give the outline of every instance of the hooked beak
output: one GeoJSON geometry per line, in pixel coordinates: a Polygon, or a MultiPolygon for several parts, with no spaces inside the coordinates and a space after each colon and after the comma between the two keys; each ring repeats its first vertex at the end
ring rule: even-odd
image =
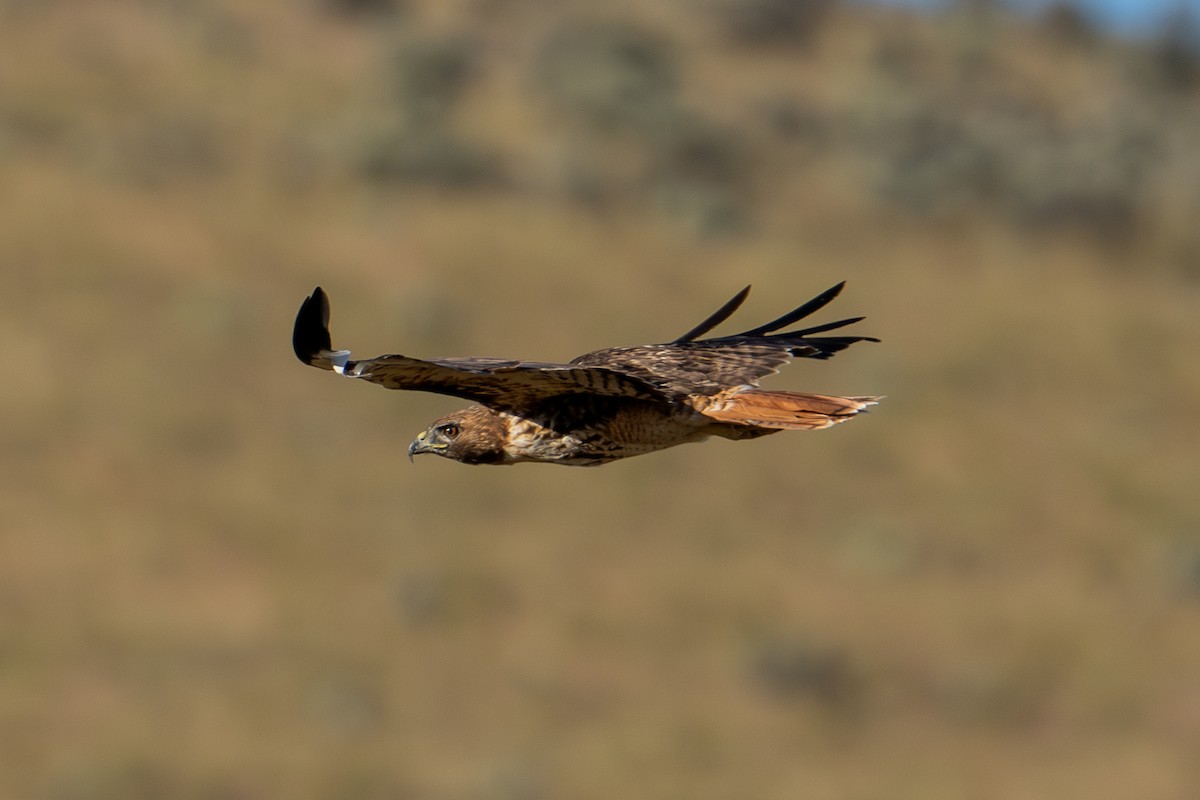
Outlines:
{"type": "Polygon", "coordinates": [[[418,454],[433,453],[440,449],[444,449],[445,445],[433,443],[429,441],[428,431],[422,431],[410,444],[407,451],[410,462],[413,461],[414,456],[418,454]]]}

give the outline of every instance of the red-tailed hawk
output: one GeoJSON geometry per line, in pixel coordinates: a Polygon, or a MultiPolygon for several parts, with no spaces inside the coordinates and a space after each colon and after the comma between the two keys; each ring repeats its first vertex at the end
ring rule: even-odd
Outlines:
{"type": "Polygon", "coordinates": [[[759,380],[796,357],[825,359],[859,341],[880,341],[867,336],[816,336],[861,321],[861,316],[775,334],[824,307],[842,291],[844,281],[772,322],[727,337],[699,339],[735,312],[749,294],[748,286],[690,331],[668,343],[603,349],[583,355],[566,364],[486,358],[417,359],[397,354],[352,361],[349,351],[331,348],[328,298],[319,286],[301,305],[292,335],[295,353],[303,363],[393,389],[435,392],[472,400],[475,404],[436,420],[410,444],[408,455],[430,453],[468,464],[509,464],[526,461],[591,466],[716,436],[732,439],[751,439],[785,430],[824,428],[848,420],[881,399],[872,396],[848,397],[757,389],[759,380]]]}

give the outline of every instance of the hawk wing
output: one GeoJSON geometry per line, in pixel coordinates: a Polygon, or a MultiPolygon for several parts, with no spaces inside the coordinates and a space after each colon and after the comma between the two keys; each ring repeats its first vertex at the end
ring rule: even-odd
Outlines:
{"type": "Polygon", "coordinates": [[[668,399],[658,388],[640,377],[601,365],[543,363],[489,358],[459,358],[423,360],[400,355],[385,355],[365,360],[351,360],[349,350],[333,350],[329,328],[329,300],[323,290],[318,286],[298,311],[293,334],[293,348],[298,358],[306,364],[381,385],[390,389],[424,391],[460,397],[502,410],[523,409],[549,397],[584,393],[596,395],[663,401],[668,399]]]}
{"type": "Polygon", "coordinates": [[[756,386],[760,379],[776,372],[794,357],[825,359],[859,341],[880,341],[872,337],[856,336],[814,336],[861,321],[862,317],[849,318],[793,331],[773,333],[819,311],[837,296],[845,286],[843,281],[776,320],[735,335],[701,340],[701,336],[729,317],[747,297],[750,287],[745,288],[695,328],[669,343],[604,349],[578,357],[571,363],[583,366],[602,367],[647,381],[670,395],[711,395],[734,386],[756,386]]]}

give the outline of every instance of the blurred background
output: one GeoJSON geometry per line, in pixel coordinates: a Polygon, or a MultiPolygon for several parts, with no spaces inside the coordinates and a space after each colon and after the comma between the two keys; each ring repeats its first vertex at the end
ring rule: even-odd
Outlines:
{"type": "Polygon", "coordinates": [[[573,800],[624,798],[1191,798],[1200,796],[1200,325],[1200,36],[1192,6],[1174,5],[1136,31],[1113,26],[1099,7],[961,2],[888,6],[825,0],[687,0],[536,3],[529,0],[8,1],[0,5],[0,322],[7,368],[0,406],[0,795],[7,798],[573,800]],[[410,438],[459,401],[353,384],[299,365],[289,348],[297,305],[319,283],[332,295],[334,342],[359,354],[480,355],[562,360],[602,346],[660,341],[680,334],[749,282],[743,327],[782,313],[843,278],[849,288],[822,320],[865,313],[860,332],[882,337],[825,363],[796,363],[768,387],[889,396],[873,414],[834,430],[680,448],[591,470],[527,465],[500,470],[403,456],[410,438]]]}

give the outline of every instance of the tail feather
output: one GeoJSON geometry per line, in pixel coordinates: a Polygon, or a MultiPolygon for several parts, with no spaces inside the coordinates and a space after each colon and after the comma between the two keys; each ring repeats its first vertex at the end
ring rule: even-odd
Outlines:
{"type": "Polygon", "coordinates": [[[883,398],[874,396],[845,397],[795,392],[755,390],[747,390],[732,395],[704,410],[703,414],[719,422],[775,430],[809,430],[826,428],[850,419],[879,402],[883,398]]]}

